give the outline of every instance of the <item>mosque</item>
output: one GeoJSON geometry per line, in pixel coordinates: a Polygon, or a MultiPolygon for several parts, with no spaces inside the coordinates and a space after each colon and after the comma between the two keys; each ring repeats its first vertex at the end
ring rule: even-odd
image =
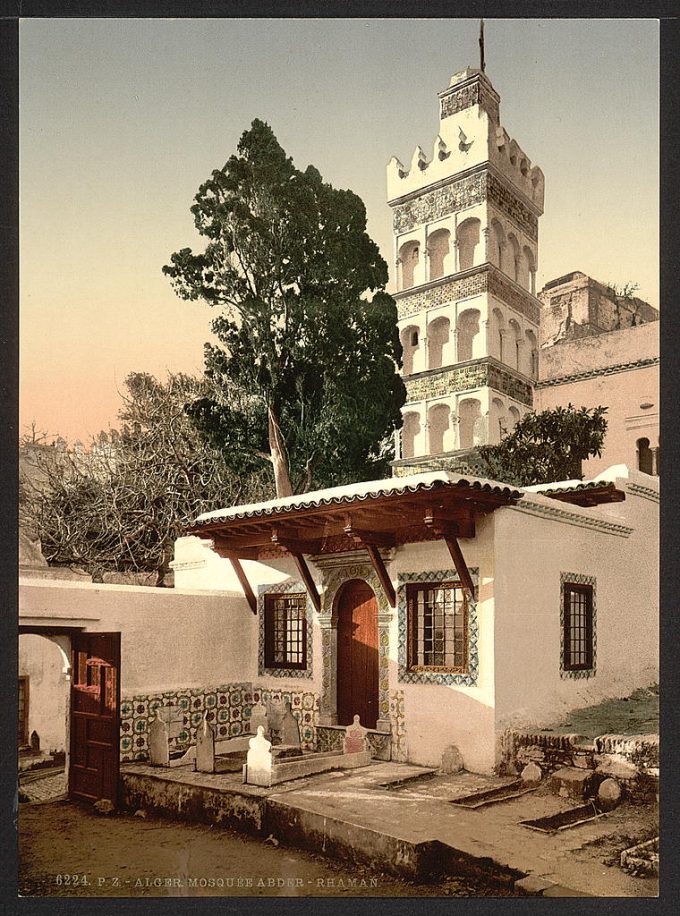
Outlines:
{"type": "Polygon", "coordinates": [[[68,723],[63,741],[70,759],[69,792],[77,798],[115,798],[119,763],[148,760],[150,723],[162,713],[173,726],[169,740],[177,753],[192,744],[206,721],[219,741],[248,734],[253,705],[278,700],[290,704],[305,749],[325,752],[342,745],[346,728],[358,714],[376,758],[439,767],[453,749],[469,771],[489,774],[498,766],[508,729],[552,727],[561,714],[658,681],[658,311],[577,271],[536,289],[538,224],[544,206],[544,175],[499,122],[500,98],[482,68],[458,71],[439,95],[439,130],[427,154],[419,145],[408,165],[393,158],[387,168],[387,194],[393,217],[398,316],[407,399],[391,478],[206,513],[175,543],[175,589],[162,590],[53,581],[26,573],[20,588],[20,632],[58,642],[57,676],[68,723]],[[609,432],[602,457],[583,467],[588,479],[521,488],[475,475],[475,447],[499,441],[529,410],[568,404],[609,407],[609,432]]]}

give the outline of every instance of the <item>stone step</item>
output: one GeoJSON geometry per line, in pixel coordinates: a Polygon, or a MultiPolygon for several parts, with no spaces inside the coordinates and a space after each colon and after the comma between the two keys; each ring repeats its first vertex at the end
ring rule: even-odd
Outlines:
{"type": "Polygon", "coordinates": [[[584,798],[591,794],[594,787],[593,772],[587,769],[572,767],[562,767],[551,774],[548,780],[548,784],[552,791],[561,797],[580,799],[584,798]]]}

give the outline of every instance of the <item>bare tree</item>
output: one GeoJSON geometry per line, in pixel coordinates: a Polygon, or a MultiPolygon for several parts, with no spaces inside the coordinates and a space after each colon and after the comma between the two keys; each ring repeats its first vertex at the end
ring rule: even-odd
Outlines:
{"type": "Polygon", "coordinates": [[[227,466],[222,454],[203,440],[190,421],[184,406],[205,393],[205,383],[183,374],[171,374],[164,384],[148,374],[136,373],[127,377],[120,428],[100,433],[86,450],[34,448],[30,459],[38,473],[22,474],[22,517],[40,538],[43,554],[51,565],[81,567],[97,577],[103,570],[157,572],[157,585],[162,585],[169,569],[174,543],[184,527],[199,512],[272,495],[271,474],[263,473],[238,478],[227,466]]]}

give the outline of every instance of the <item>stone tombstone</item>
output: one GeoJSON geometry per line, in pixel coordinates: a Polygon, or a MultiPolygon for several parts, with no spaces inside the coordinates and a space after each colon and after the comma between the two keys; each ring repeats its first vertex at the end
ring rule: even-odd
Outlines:
{"type": "Polygon", "coordinates": [[[617,780],[611,777],[607,777],[600,783],[597,793],[597,801],[600,808],[605,811],[609,811],[616,807],[620,803],[622,795],[622,790],[621,786],[617,780]]]}
{"type": "Polygon", "coordinates": [[[281,743],[281,733],[284,711],[282,703],[279,701],[269,700],[267,707],[267,718],[269,726],[269,737],[273,745],[277,745],[281,743]]]}
{"type": "Polygon", "coordinates": [[[167,723],[157,716],[151,722],[149,726],[148,744],[149,746],[149,760],[152,765],[168,766],[169,762],[168,729],[167,723]]]}
{"type": "Polygon", "coordinates": [[[299,724],[292,711],[291,702],[285,701],[283,709],[283,716],[281,724],[281,744],[287,746],[300,747],[301,742],[299,724]]]}
{"type": "Polygon", "coordinates": [[[269,738],[270,730],[267,715],[267,711],[264,705],[257,703],[252,706],[250,720],[250,729],[251,733],[256,734],[259,726],[263,727],[265,736],[269,738]]]}
{"type": "Polygon", "coordinates": [[[523,768],[520,775],[522,782],[528,785],[537,785],[542,780],[543,774],[541,767],[533,761],[531,761],[523,768]]]}
{"type": "Polygon", "coordinates": [[[196,751],[195,770],[202,772],[207,772],[211,773],[215,771],[215,733],[213,728],[205,716],[197,731],[196,740],[196,751]]]}
{"type": "Polygon", "coordinates": [[[447,775],[451,775],[462,771],[464,767],[462,756],[457,746],[453,745],[449,745],[444,750],[442,754],[440,773],[447,775]]]}
{"type": "Polygon", "coordinates": [[[184,714],[182,709],[177,705],[170,705],[158,707],[155,712],[157,717],[166,723],[168,731],[168,735],[169,739],[177,739],[184,726],[184,714]]]}
{"type": "Polygon", "coordinates": [[[367,729],[360,724],[360,720],[358,715],[354,715],[352,724],[346,727],[343,748],[344,754],[359,753],[368,750],[368,744],[366,739],[367,729]]]}
{"type": "Polygon", "coordinates": [[[271,743],[264,735],[264,727],[259,725],[255,736],[249,740],[249,749],[247,753],[245,772],[245,781],[249,784],[267,787],[271,785],[272,765],[271,743]]]}

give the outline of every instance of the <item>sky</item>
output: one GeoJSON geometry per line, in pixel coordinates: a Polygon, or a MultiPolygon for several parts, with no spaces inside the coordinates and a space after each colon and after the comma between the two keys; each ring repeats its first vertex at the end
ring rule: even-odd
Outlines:
{"type": "MultiPolygon", "coordinates": [[[[202,246],[189,209],[199,185],[225,162],[254,118],[266,120],[299,169],[312,162],[333,186],[353,189],[367,204],[368,229],[392,270],[391,212],[386,203],[385,168],[392,154],[408,163],[417,144],[428,150],[438,130],[438,92],[448,86],[451,74],[478,63],[478,20],[465,19],[238,20],[31,19],[20,22],[20,201],[21,287],[20,310],[20,426],[87,443],[100,430],[116,426],[124,380],[131,371],[200,373],[213,312],[206,304],[180,301],[161,269],[176,249],[202,246]]],[[[540,219],[537,285],[578,269],[606,283],[638,283],[637,295],[658,307],[659,29],[655,20],[489,20],[485,25],[486,72],[501,97],[501,124],[546,176],[545,215],[540,219]]]]}

